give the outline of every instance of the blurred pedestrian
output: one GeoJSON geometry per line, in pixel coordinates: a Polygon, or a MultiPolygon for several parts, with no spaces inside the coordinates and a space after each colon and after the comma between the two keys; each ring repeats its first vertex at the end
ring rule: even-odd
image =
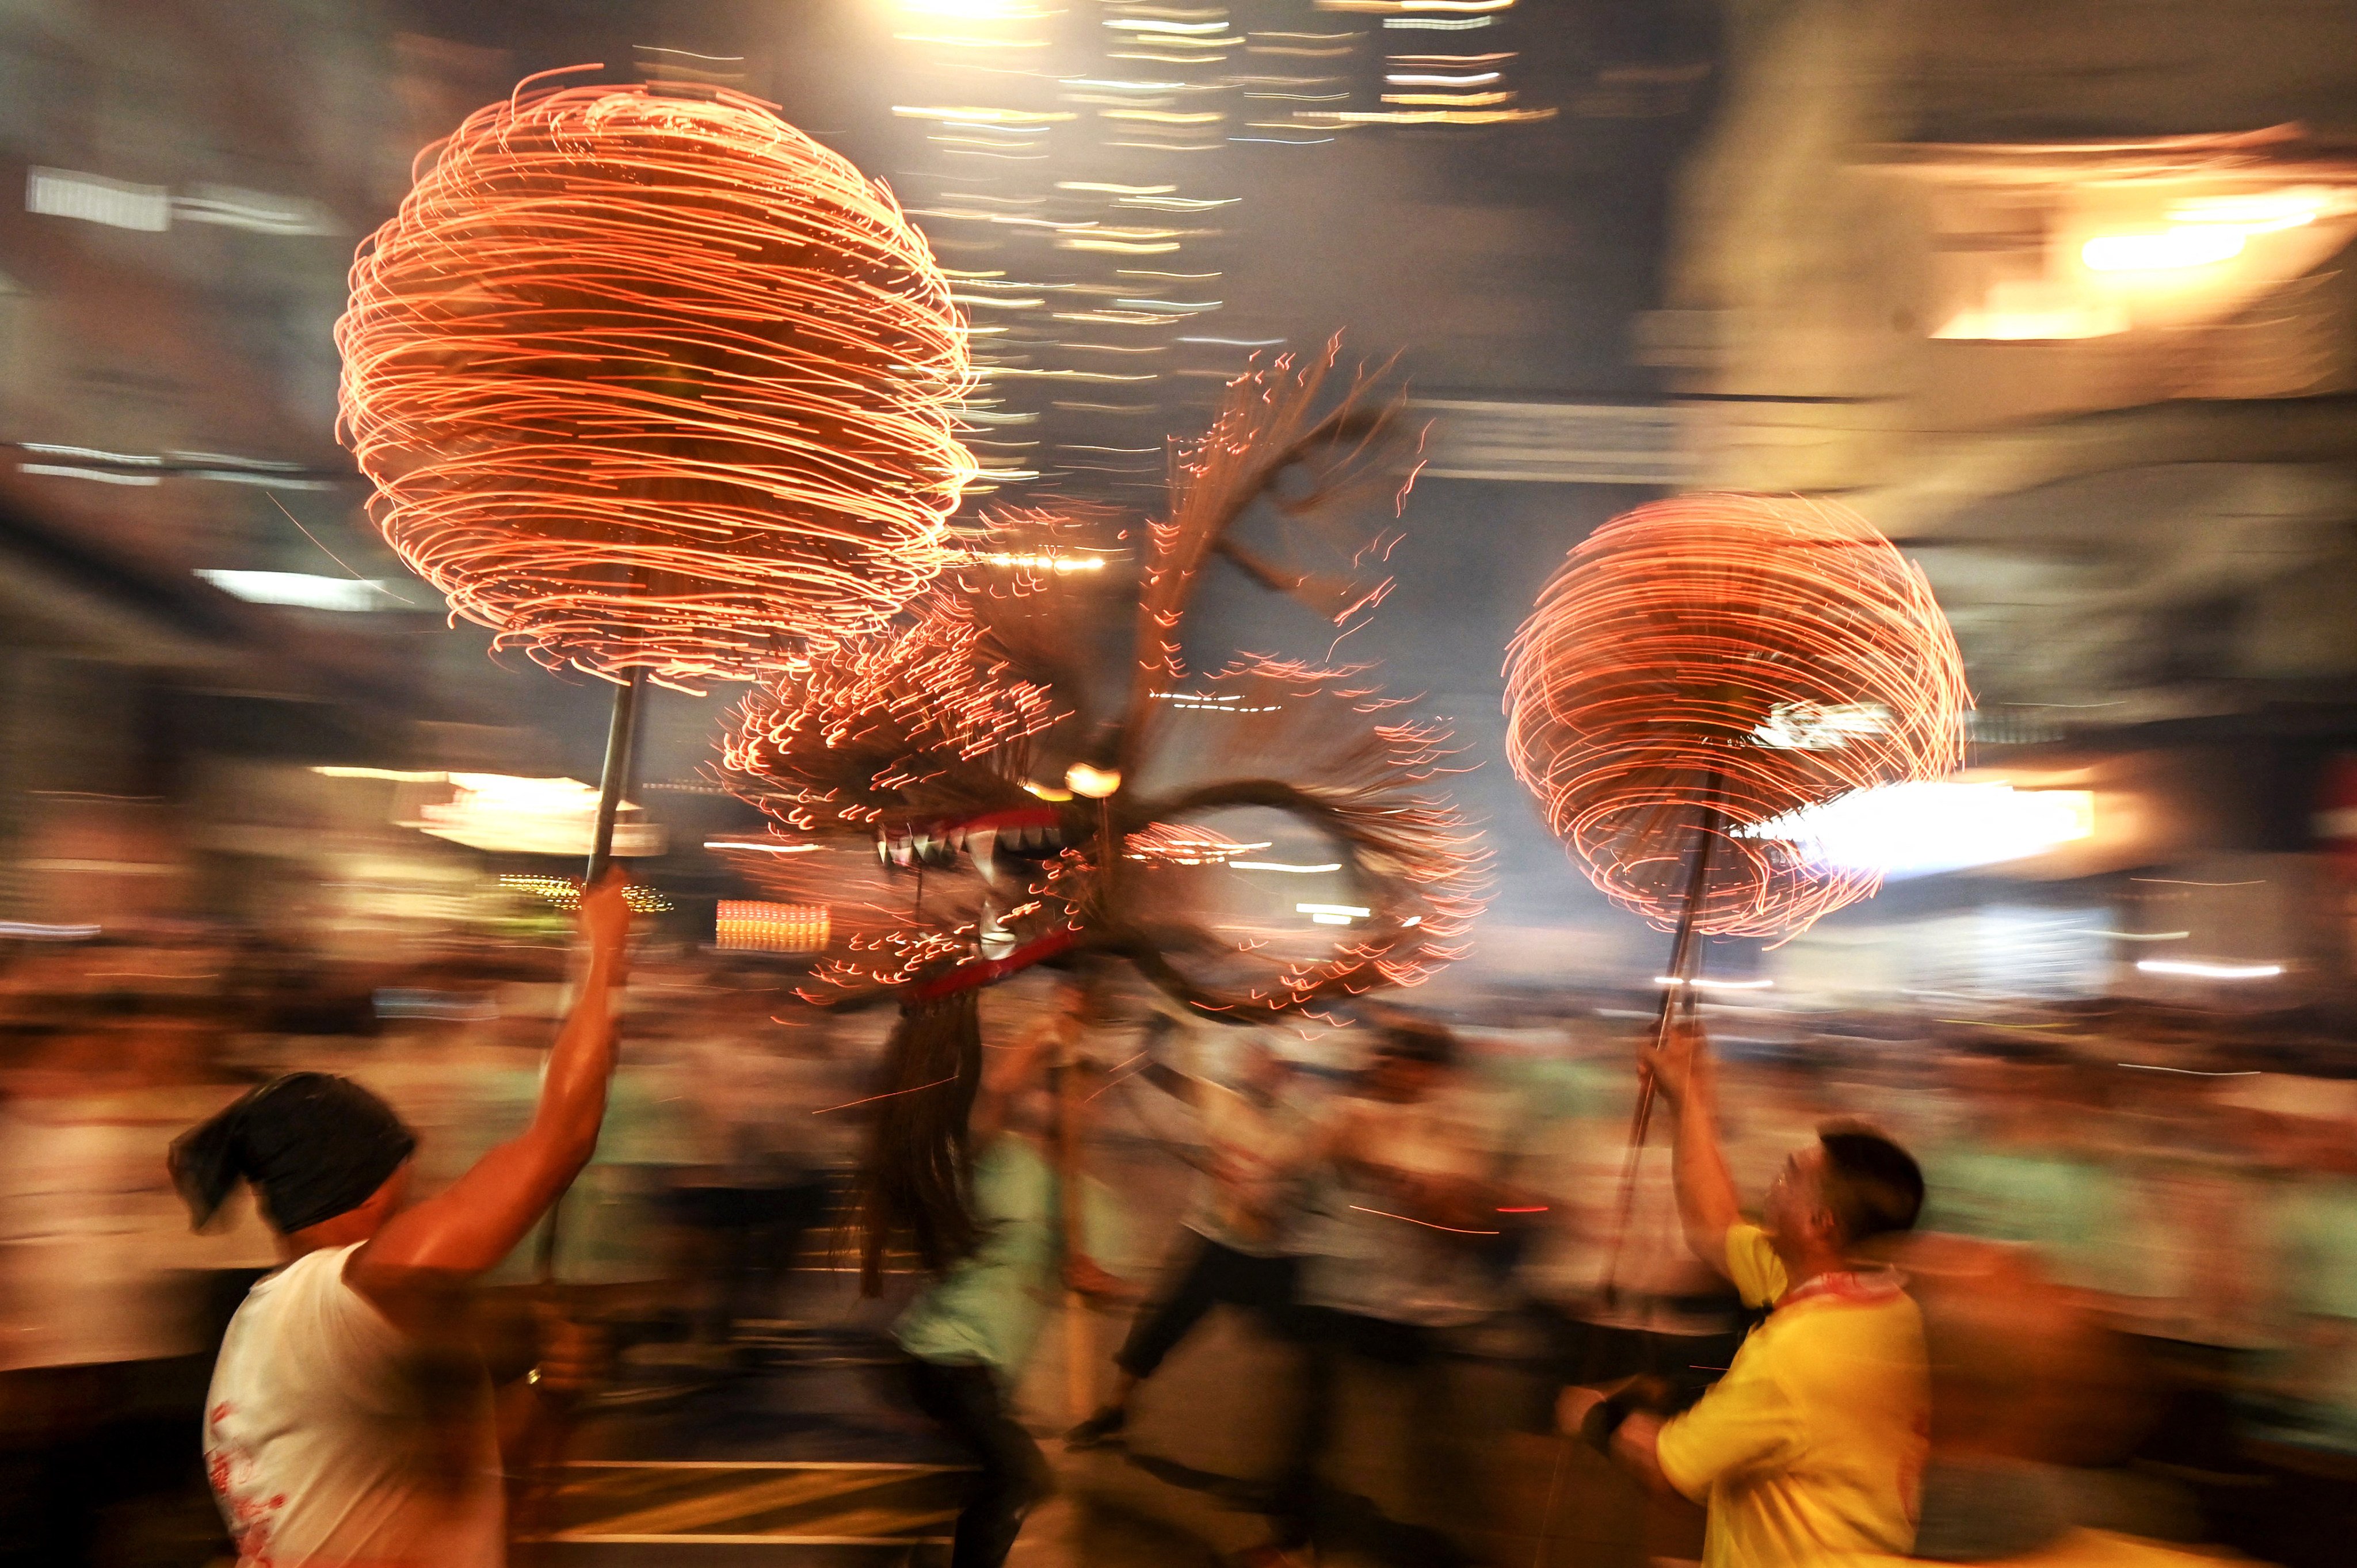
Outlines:
{"type": "Polygon", "coordinates": [[[1052,1016],[1018,1045],[989,1058],[967,1122],[973,1155],[966,1191],[975,1239],[968,1250],[949,1261],[894,1325],[893,1337],[909,1358],[906,1375],[914,1402],[971,1455],[978,1472],[972,1495],[957,1518],[951,1568],[996,1568],[1006,1560],[1028,1512],[1053,1491],[1052,1477],[1037,1443],[1012,1412],[1014,1391],[1044,1329],[1059,1285],[1089,1296],[1118,1295],[1121,1285],[1093,1262],[1084,1240],[1102,1229],[1103,1204],[1082,1204],[1073,1163],[1079,1142],[1080,1079],[1074,1071],[1059,1075],[1060,1093],[1049,1090],[1049,1069],[1077,1047],[1086,993],[1068,983],[1052,1016]]]}
{"type": "Polygon", "coordinates": [[[1215,1306],[1222,1305],[1254,1313],[1281,1332],[1296,1300],[1303,1190],[1307,1166],[1315,1151],[1317,1130],[1309,1110],[1291,1090],[1292,1069],[1262,1037],[1243,1041],[1242,1072],[1234,1088],[1156,1062],[1144,1070],[1147,1080],[1194,1108],[1202,1121],[1205,1176],[1183,1224],[1189,1237],[1188,1263],[1176,1283],[1138,1315],[1115,1358],[1117,1379],[1111,1400],[1065,1435],[1068,1446],[1085,1449],[1104,1443],[1123,1431],[1133,1394],[1215,1306]]]}
{"type": "Polygon", "coordinates": [[[1923,1181],[1914,1160],[1889,1140],[1860,1126],[1835,1124],[1790,1156],[1766,1195],[1760,1226],[1744,1223],[1719,1141],[1713,1071],[1698,1025],[1684,1024],[1644,1064],[1676,1115],[1673,1168],[1684,1231],[1695,1254],[1727,1274],[1748,1305],[1773,1310],[1744,1343],[1728,1371],[1691,1410],[1666,1422],[1641,1407],[1647,1394],[1641,1382],[1607,1397],[1586,1388],[1567,1391],[1560,1407],[1562,1421],[1650,1482],[1706,1505],[1706,1568],[1798,1568],[1859,1552],[1906,1553],[1912,1542],[1931,1414],[1921,1317],[1897,1272],[1861,1254],[1876,1238],[1911,1230],[1923,1201],[1923,1181]]]}
{"type": "Polygon", "coordinates": [[[1320,1466],[1345,1434],[1340,1419],[1345,1376],[1392,1387],[1405,1397],[1393,1448],[1408,1518],[1380,1518],[1377,1528],[1402,1555],[1432,1564],[1466,1560],[1458,1542],[1480,1513],[1481,1471],[1458,1375],[1455,1336],[1497,1313],[1503,1305],[1502,1272],[1486,1254],[1507,1236],[1499,1213],[1506,1150],[1497,1106],[1459,1074],[1456,1036],[1438,1024],[1404,1019],[1383,1026],[1358,1093],[1328,1119],[1323,1141],[1321,1189],[1290,1333],[1302,1357],[1304,1412],[1278,1487],[1278,1547],[1297,1550],[1313,1538],[1320,1466]]]}
{"type": "Polygon", "coordinates": [[[471,1346],[462,1342],[466,1284],[496,1266],[546,1212],[596,1150],[616,1047],[610,992],[620,980],[630,917],[620,878],[612,877],[584,897],[580,923],[590,950],[578,997],[551,1052],[534,1118],[524,1133],[493,1149],[442,1193],[404,1207],[415,1137],[380,1098],[343,1078],[297,1072],[270,1081],[181,1137],[171,1147],[172,1174],[199,1226],[210,1219],[241,1179],[251,1184],[288,1261],[255,1285],[231,1321],[216,1366],[204,1423],[208,1469],[243,1562],[258,1564],[410,1564],[481,1568],[504,1561],[502,1490],[490,1380],[471,1346]]]}

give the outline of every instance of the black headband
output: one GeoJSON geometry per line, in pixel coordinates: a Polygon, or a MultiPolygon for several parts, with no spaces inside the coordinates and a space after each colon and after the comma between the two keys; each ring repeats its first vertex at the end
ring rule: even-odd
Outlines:
{"type": "Polygon", "coordinates": [[[253,1184],[266,1217],[282,1234],[302,1230],[359,1207],[388,1179],[414,1149],[416,1138],[382,1098],[349,1079],[313,1071],[285,1075],[253,1090],[173,1142],[167,1159],[171,1175],[199,1229],[211,1220],[240,1178],[253,1184]]]}

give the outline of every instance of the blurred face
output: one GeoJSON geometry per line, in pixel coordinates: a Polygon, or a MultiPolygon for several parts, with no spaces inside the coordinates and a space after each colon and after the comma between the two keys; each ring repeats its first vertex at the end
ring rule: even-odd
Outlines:
{"type": "Polygon", "coordinates": [[[1833,1230],[1832,1217],[1824,1202],[1823,1182],[1825,1153],[1822,1144],[1811,1144],[1792,1152],[1769,1187],[1762,1208],[1763,1227],[1772,1240],[1789,1244],[1827,1237],[1833,1230]]]}
{"type": "Polygon", "coordinates": [[[1428,1093],[1439,1072],[1437,1065],[1396,1055],[1386,1055],[1377,1058],[1369,1072],[1369,1088],[1375,1098],[1395,1102],[1414,1102],[1428,1093]]]}
{"type": "Polygon", "coordinates": [[[1286,1063],[1264,1043],[1254,1041],[1246,1047],[1242,1066],[1242,1079],[1248,1089],[1263,1094],[1272,1093],[1281,1084],[1288,1070],[1286,1063]]]}

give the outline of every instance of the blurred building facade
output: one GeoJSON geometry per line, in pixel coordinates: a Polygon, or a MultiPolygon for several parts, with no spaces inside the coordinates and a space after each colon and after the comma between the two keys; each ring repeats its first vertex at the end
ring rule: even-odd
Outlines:
{"type": "Polygon", "coordinates": [[[2077,926],[2158,939],[2115,948],[2114,979],[2149,986],[2152,958],[2287,968],[2336,989],[2349,973],[2346,886],[2330,868],[2337,757],[2357,744],[2357,285],[2346,264],[2357,212],[2357,23],[2345,6],[2287,0],[2237,7],[2229,43],[2214,9],[2150,0],[1976,1],[1959,5],[1805,4],[1732,6],[1719,121],[1684,172],[1663,310],[1645,323],[1646,355],[1674,379],[1684,455],[1701,485],[1830,493],[1850,499],[1922,562],[1956,627],[1979,701],[1974,760],[2030,784],[2096,790],[2093,840],[2006,872],[2063,883],[2035,901],[2089,912],[2077,926]]]}

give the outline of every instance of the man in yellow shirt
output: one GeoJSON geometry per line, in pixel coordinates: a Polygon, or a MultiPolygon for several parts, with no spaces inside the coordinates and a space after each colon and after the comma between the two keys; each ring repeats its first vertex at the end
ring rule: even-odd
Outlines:
{"type": "Polygon", "coordinates": [[[1677,1115],[1673,1173],[1685,1236],[1695,1253],[1730,1278],[1747,1304],[1773,1309],[1742,1346],[1726,1376],[1689,1412],[1666,1421],[1581,1389],[1566,1391],[1564,1419],[1641,1476],[1708,1507],[1705,1568],[1811,1568],[1866,1552],[1904,1555],[1910,1548],[1929,1423],[1928,1380],[1921,1316],[1894,1270],[1862,1264],[1855,1253],[1872,1238],[1911,1229],[1923,1197],[1917,1164],[1890,1140],[1858,1125],[1833,1125],[1791,1156],[1767,1193],[1760,1227],[1744,1223],[1719,1144],[1713,1076],[1698,1027],[1684,1026],[1645,1065],[1677,1115]]]}

